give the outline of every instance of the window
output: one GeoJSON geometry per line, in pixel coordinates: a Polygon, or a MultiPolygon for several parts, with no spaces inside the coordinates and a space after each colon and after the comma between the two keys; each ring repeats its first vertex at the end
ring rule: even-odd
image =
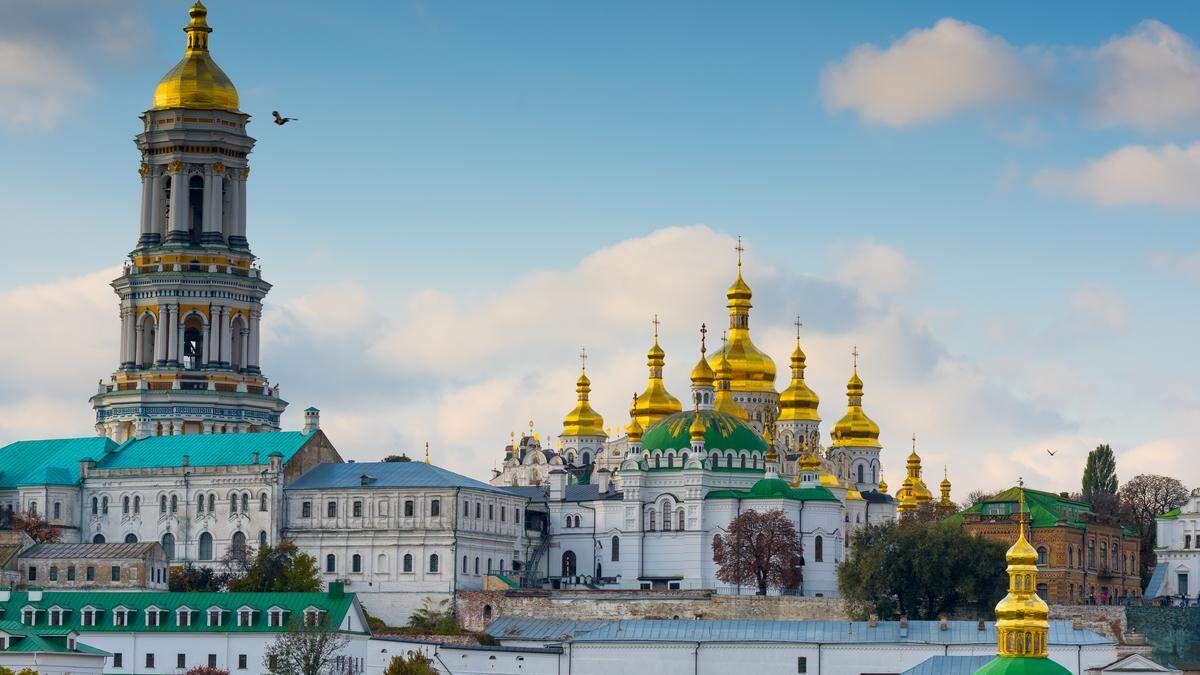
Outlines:
{"type": "Polygon", "coordinates": [[[267,547],[268,543],[268,536],[266,530],[260,530],[258,537],[259,548],[263,548],[267,547]]]}
{"type": "Polygon", "coordinates": [[[28,625],[35,625],[36,621],[36,610],[32,609],[24,609],[22,612],[22,623],[28,625]]]}
{"type": "Polygon", "coordinates": [[[352,504],[352,517],[362,517],[363,513],[363,506],[361,500],[355,500],[352,504]]]}
{"type": "Polygon", "coordinates": [[[95,577],[95,568],[92,566],[88,566],[86,569],[86,581],[94,581],[95,577]]]}
{"type": "Polygon", "coordinates": [[[58,567],[52,564],[49,568],[49,581],[58,581],[58,567]]]}
{"type": "Polygon", "coordinates": [[[94,626],[96,623],[96,617],[97,611],[94,607],[86,606],[81,613],[81,624],[84,626],[94,626]]]}
{"type": "Polygon", "coordinates": [[[173,560],[175,555],[175,539],[173,534],[169,532],[163,534],[161,541],[161,544],[164,550],[166,559],[169,561],[173,560]]]}
{"type": "Polygon", "coordinates": [[[159,510],[160,514],[167,512],[167,495],[160,495],[160,501],[159,510]]]}
{"type": "Polygon", "coordinates": [[[677,529],[681,531],[685,530],[685,512],[683,508],[679,508],[677,511],[677,529]]]}
{"type": "Polygon", "coordinates": [[[218,608],[210,608],[208,612],[208,626],[221,626],[222,622],[222,611],[218,608]]]}
{"type": "Polygon", "coordinates": [[[174,514],[178,512],[178,498],[176,495],[172,495],[170,499],[170,512],[174,514]]]}
{"type": "Polygon", "coordinates": [[[133,533],[129,533],[125,536],[124,541],[126,543],[137,543],[137,535],[133,533]]]}
{"type": "Polygon", "coordinates": [[[1068,567],[1073,568],[1075,565],[1074,547],[1068,547],[1068,567]]]}
{"type": "Polygon", "coordinates": [[[229,494],[229,507],[230,513],[237,513],[238,509],[238,498],[236,494],[229,494]]]}
{"type": "Polygon", "coordinates": [[[207,510],[211,513],[215,513],[215,494],[209,494],[207,504],[207,510]]]}
{"type": "Polygon", "coordinates": [[[655,531],[656,527],[656,510],[652,508],[648,510],[648,531],[655,531]]]}
{"type": "Polygon", "coordinates": [[[259,501],[259,512],[268,512],[268,497],[265,492],[260,494],[259,501]]]}
{"type": "Polygon", "coordinates": [[[823,562],[823,538],[820,536],[816,536],[814,542],[814,562],[823,562]]]}
{"type": "MultiPolygon", "coordinates": [[[[462,566],[461,571],[465,574],[469,572],[468,557],[464,555],[462,558],[462,566]]],[[[407,564],[407,558],[410,557],[406,554],[405,558],[407,564]]],[[[404,571],[408,571],[407,569],[404,571]]]]}
{"type": "Polygon", "coordinates": [[[488,517],[487,515],[488,520],[494,520],[494,505],[490,504],[488,506],[488,517]]]}
{"type": "Polygon", "coordinates": [[[429,562],[429,569],[430,573],[439,573],[439,558],[437,554],[431,554],[429,562]]]}
{"type": "Polygon", "coordinates": [[[186,668],[186,661],[185,654],[181,653],[177,653],[176,667],[180,669],[186,668]]]}
{"type": "Polygon", "coordinates": [[[122,500],[122,514],[130,514],[130,498],[126,495],[122,500]]]}
{"type": "Polygon", "coordinates": [[[414,516],[414,502],[411,500],[407,500],[404,502],[403,513],[404,517],[410,518],[414,516]]]}
{"type": "Polygon", "coordinates": [[[476,557],[474,561],[474,574],[477,575],[480,573],[480,558],[476,557]]]}
{"type": "MultiPolygon", "coordinates": [[[[141,501],[140,496],[135,496],[133,504],[134,505],[133,512],[135,514],[140,514],[140,507],[141,501]]],[[[58,507],[57,503],[55,506],[58,507]]]]}
{"type": "Polygon", "coordinates": [[[311,518],[312,514],[312,505],[310,501],[303,501],[301,507],[301,516],[304,518],[311,518]]]}
{"type": "Polygon", "coordinates": [[[361,555],[356,553],[352,557],[352,567],[351,571],[357,573],[362,572],[361,555]]]}
{"type": "Polygon", "coordinates": [[[53,519],[61,519],[61,502],[54,502],[53,507],[53,519]]]}
{"type": "Polygon", "coordinates": [[[334,501],[329,501],[327,504],[327,518],[335,518],[337,515],[337,503],[334,501]]]}
{"type": "Polygon", "coordinates": [[[245,608],[238,610],[237,621],[237,625],[240,627],[247,627],[252,625],[252,618],[253,614],[252,610],[245,608]]]}
{"type": "Polygon", "coordinates": [[[98,515],[98,499],[94,496],[91,501],[91,512],[93,516],[98,515]]]}
{"type": "Polygon", "coordinates": [[[481,518],[481,510],[482,506],[481,502],[476,502],[475,507],[475,518],[477,519],[481,518]]]}
{"type": "Polygon", "coordinates": [[[1037,550],[1037,565],[1047,565],[1047,549],[1044,547],[1039,547],[1037,550]]]}
{"type": "Polygon", "coordinates": [[[109,511],[109,498],[106,496],[104,496],[101,501],[101,512],[103,515],[107,515],[109,511]]]}
{"type": "Polygon", "coordinates": [[[121,653],[113,653],[113,668],[123,668],[123,658],[121,653]]]}
{"type": "Polygon", "coordinates": [[[118,565],[112,565],[111,568],[111,581],[121,581],[121,567],[118,565]]]}
{"type": "Polygon", "coordinates": [[[574,576],[576,573],[576,554],[572,551],[568,550],[563,553],[561,561],[562,567],[562,576],[574,576]]]}
{"type": "Polygon", "coordinates": [[[211,534],[207,532],[203,532],[199,538],[199,554],[198,556],[200,560],[212,560],[213,556],[213,539],[211,534]]]}
{"type": "Polygon", "coordinates": [[[247,654],[238,654],[238,669],[243,670],[247,669],[247,654]]]}
{"type": "Polygon", "coordinates": [[[205,513],[205,496],[202,494],[198,496],[198,502],[197,509],[198,513],[205,513]]]}
{"type": "Polygon", "coordinates": [[[505,523],[506,519],[506,507],[502,505],[500,508],[500,521],[505,523]]]}
{"type": "Polygon", "coordinates": [[[113,610],[113,624],[116,626],[128,626],[128,620],[129,610],[122,607],[113,610]]]}
{"type": "MultiPolygon", "coordinates": [[[[177,612],[176,622],[179,627],[187,627],[191,625],[191,610],[186,608],[180,608],[177,612]]],[[[178,655],[181,657],[184,655],[178,655]]]]}
{"type": "Polygon", "coordinates": [[[28,569],[27,576],[29,581],[37,581],[37,567],[31,564],[28,569]]]}
{"type": "Polygon", "coordinates": [[[249,511],[249,493],[243,493],[241,496],[241,510],[244,514],[249,511]]]}
{"type": "Polygon", "coordinates": [[[74,565],[72,565],[67,568],[67,581],[76,581],[76,569],[74,565]]]}
{"type": "Polygon", "coordinates": [[[514,508],[514,522],[519,525],[521,522],[521,510],[518,508],[514,508]]]}
{"type": "Polygon", "coordinates": [[[208,667],[215,669],[217,666],[217,654],[209,654],[207,659],[208,663],[208,667]]]}
{"type": "Polygon", "coordinates": [[[620,560],[620,540],[619,536],[613,536],[611,539],[610,552],[611,550],[611,561],[615,562],[620,560]]]}
{"type": "Polygon", "coordinates": [[[432,499],[430,503],[430,517],[440,517],[440,499],[432,499]]]}
{"type": "Polygon", "coordinates": [[[807,662],[806,657],[798,657],[797,664],[797,673],[807,673],[807,662]]]}
{"type": "Polygon", "coordinates": [[[492,569],[492,558],[488,558],[487,561],[487,573],[491,575],[492,569]]]}
{"type": "Polygon", "coordinates": [[[336,571],[336,556],[333,554],[328,554],[326,557],[326,573],[332,573],[336,571]]]}

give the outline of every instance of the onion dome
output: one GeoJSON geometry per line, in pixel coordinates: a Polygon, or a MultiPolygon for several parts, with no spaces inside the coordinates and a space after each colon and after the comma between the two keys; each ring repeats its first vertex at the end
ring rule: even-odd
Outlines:
{"type": "Polygon", "coordinates": [[[888,490],[888,486],[885,479],[881,479],[878,485],[878,492],[883,493],[881,494],[886,494],[888,490]]]}
{"type": "Polygon", "coordinates": [[[879,436],[880,430],[878,425],[865,414],[862,407],[863,383],[859,377],[855,368],[847,386],[848,408],[845,414],[835,425],[831,433],[833,441],[832,447],[859,447],[880,448],[879,436]]]}
{"type": "Polygon", "coordinates": [[[941,502],[948,505],[951,501],[950,497],[952,485],[948,478],[948,472],[944,467],[944,477],[940,484],[939,483],[941,502]]]}
{"type": "Polygon", "coordinates": [[[665,364],[665,353],[659,345],[656,333],[652,346],[647,354],[647,364],[649,368],[649,381],[646,389],[636,400],[630,411],[631,416],[635,417],[643,429],[649,429],[651,425],[669,415],[683,411],[679,400],[667,391],[663,382],[663,368],[665,364]]]}
{"type": "Polygon", "coordinates": [[[804,375],[806,357],[800,345],[799,335],[797,335],[796,345],[791,357],[791,365],[792,377],[790,384],[780,395],[778,403],[779,409],[779,415],[776,421],[808,421],[819,422],[820,418],[818,413],[819,397],[805,384],[804,375]]]}
{"type": "Polygon", "coordinates": [[[577,382],[578,403],[574,409],[566,415],[563,421],[563,431],[562,436],[606,436],[602,416],[591,407],[589,402],[590,388],[590,381],[585,372],[581,372],[577,382]]]}
{"type": "Polygon", "coordinates": [[[712,387],[716,378],[714,370],[710,366],[705,356],[705,349],[702,344],[701,351],[701,357],[692,371],[690,377],[693,387],[712,387]]]}
{"type": "Polygon", "coordinates": [[[707,426],[702,419],[697,410],[689,427],[689,439],[694,443],[704,441],[707,430],[707,426]]]}
{"type": "Polygon", "coordinates": [[[693,439],[693,428],[698,420],[703,427],[703,440],[707,450],[731,451],[735,453],[745,450],[762,455],[769,449],[761,435],[739,418],[712,410],[693,410],[673,414],[663,419],[645,432],[643,438],[643,449],[648,452],[656,450],[679,450],[689,448],[693,439]]]}
{"type": "Polygon", "coordinates": [[[737,403],[733,398],[731,387],[732,369],[723,353],[717,353],[715,372],[717,386],[714,401],[714,407],[716,411],[736,417],[741,420],[748,422],[749,418],[748,412],[737,403]]]}
{"type": "Polygon", "coordinates": [[[156,110],[177,108],[194,109],[211,109],[238,112],[239,99],[237,91],[232,82],[210,56],[208,48],[209,33],[213,32],[206,22],[207,10],[199,0],[189,9],[190,23],[183,29],[187,36],[184,58],[161,79],[154,92],[152,108],[156,110]]]}
{"type": "Polygon", "coordinates": [[[710,359],[715,370],[717,355],[725,355],[732,369],[731,388],[735,391],[775,393],[774,384],[777,370],[774,361],[754,345],[749,335],[749,313],[751,306],[751,290],[742,278],[740,253],[741,247],[739,239],[739,257],[737,278],[726,294],[730,317],[728,342],[710,359]]]}
{"type": "Polygon", "coordinates": [[[815,452],[810,450],[805,450],[802,454],[799,463],[799,470],[806,472],[814,472],[819,471],[821,467],[819,458],[815,452]]]}
{"type": "Polygon", "coordinates": [[[913,449],[906,461],[906,468],[907,474],[901,487],[897,492],[895,496],[898,502],[898,510],[903,513],[915,511],[922,505],[931,501],[932,495],[921,477],[921,460],[915,449],[915,434],[913,444],[913,449]]]}
{"type": "MultiPolygon", "coordinates": [[[[627,437],[630,442],[639,442],[643,436],[644,430],[637,420],[636,416],[631,416],[631,422],[626,428],[627,437]]],[[[634,393],[633,400],[636,406],[637,395],[634,393]]]]}

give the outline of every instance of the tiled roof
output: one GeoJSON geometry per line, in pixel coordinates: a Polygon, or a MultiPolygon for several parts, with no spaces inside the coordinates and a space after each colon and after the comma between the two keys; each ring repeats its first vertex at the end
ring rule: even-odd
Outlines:
{"type": "Polygon", "coordinates": [[[160,547],[159,542],[138,542],[136,543],[46,543],[36,544],[19,556],[24,559],[31,558],[46,558],[63,559],[68,558],[101,559],[144,558],[160,547]]]}
{"type": "Polygon", "coordinates": [[[42,485],[75,485],[79,479],[79,461],[85,459],[97,460],[117,448],[117,444],[105,437],[92,436],[81,438],[17,441],[0,448],[0,489],[13,489],[21,486],[42,485]]]}
{"type": "Polygon", "coordinates": [[[208,593],[44,591],[41,601],[29,602],[28,592],[12,592],[9,601],[0,603],[4,619],[0,621],[0,629],[17,633],[34,630],[42,636],[66,633],[71,630],[79,632],[137,632],[141,633],[204,632],[241,632],[256,633],[285,631],[291,617],[299,618],[305,608],[314,607],[327,613],[331,625],[338,626],[354,603],[354,593],[342,593],[338,598],[329,593],[208,593]],[[55,606],[70,610],[62,626],[49,626],[46,611],[55,606]],[[268,625],[267,610],[277,606],[289,612],[282,627],[268,625]],[[153,606],[170,613],[158,626],[147,625],[145,609],[153,606]],[[249,626],[237,626],[235,612],[244,605],[256,610],[249,626]],[[94,626],[82,625],[82,609],[89,606],[103,611],[94,626]],[[36,626],[21,625],[22,611],[27,605],[39,609],[36,626]],[[220,627],[207,625],[207,610],[215,605],[225,611],[220,627]],[[113,623],[114,608],[123,607],[134,611],[127,626],[113,623]],[[189,626],[178,626],[176,610],[185,606],[194,611],[189,626]]]}
{"type": "Polygon", "coordinates": [[[365,485],[374,488],[439,488],[450,487],[467,488],[511,495],[507,490],[422,462],[411,461],[407,462],[338,463],[319,464],[288,485],[287,489],[318,489],[359,488],[365,485]]]}
{"type": "Polygon", "coordinates": [[[257,452],[259,464],[269,464],[270,455],[280,455],[285,463],[303,447],[314,434],[290,431],[286,432],[262,432],[227,434],[205,434],[149,437],[129,440],[99,462],[98,469],[161,468],[181,466],[185,454],[190,466],[251,465],[257,452]]]}
{"type": "MultiPolygon", "coordinates": [[[[973,621],[948,621],[946,631],[941,629],[938,621],[909,621],[907,631],[902,631],[898,621],[879,621],[875,627],[859,621],[667,620],[617,620],[577,632],[570,640],[574,642],[708,642],[735,643],[852,643],[995,644],[997,639],[994,622],[985,622],[982,631],[973,621]]],[[[1111,644],[1109,640],[1090,630],[1073,628],[1071,621],[1050,621],[1049,643],[1059,645],[1111,644]]],[[[544,635],[556,629],[544,619],[524,619],[517,617],[502,617],[488,627],[487,632],[495,637],[504,637],[501,631],[515,635],[544,635]]]]}

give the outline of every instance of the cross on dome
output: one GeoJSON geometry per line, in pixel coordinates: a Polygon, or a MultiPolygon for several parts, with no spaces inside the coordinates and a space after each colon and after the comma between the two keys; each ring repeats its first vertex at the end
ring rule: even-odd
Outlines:
{"type": "Polygon", "coordinates": [[[581,347],[579,356],[581,360],[581,370],[586,372],[586,366],[587,356],[586,347],[581,347]]]}
{"type": "Polygon", "coordinates": [[[654,338],[655,342],[657,342],[659,335],[659,330],[660,322],[657,313],[652,316],[653,317],[652,321],[654,338]]]}

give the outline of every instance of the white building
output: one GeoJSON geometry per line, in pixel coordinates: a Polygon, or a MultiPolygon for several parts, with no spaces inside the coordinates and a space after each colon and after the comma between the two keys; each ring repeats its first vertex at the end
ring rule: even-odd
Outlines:
{"type": "Polygon", "coordinates": [[[456,589],[480,589],[487,574],[516,572],[526,559],[525,498],[481,482],[420,462],[321,464],[287,486],[287,537],[316,558],[326,581],[340,580],[358,594],[369,613],[393,625],[402,625],[425,598],[450,601],[456,589]]]}
{"type": "Polygon", "coordinates": [[[1183,599],[1194,599],[1200,596],[1200,488],[1193,489],[1187,503],[1156,518],[1156,567],[1144,594],[1145,598],[1169,597],[1183,599]]]}

